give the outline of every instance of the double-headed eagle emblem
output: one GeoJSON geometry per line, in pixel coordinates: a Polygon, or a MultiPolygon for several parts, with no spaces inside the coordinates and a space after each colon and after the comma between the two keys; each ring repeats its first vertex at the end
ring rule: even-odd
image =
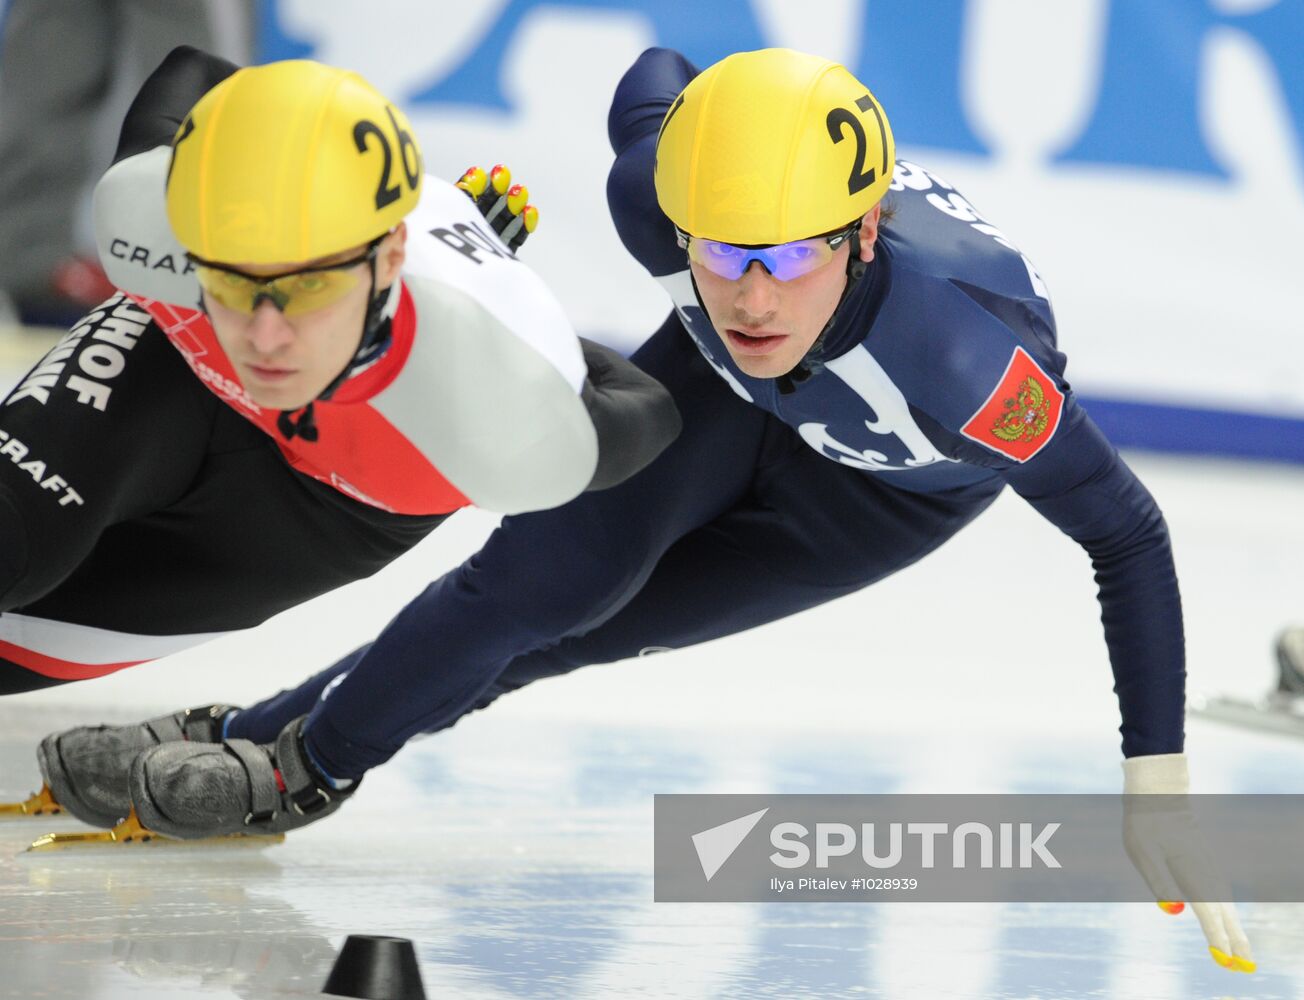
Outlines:
{"type": "Polygon", "coordinates": [[[1005,442],[1032,441],[1040,437],[1047,429],[1050,413],[1050,404],[1046,401],[1044,389],[1035,377],[1029,375],[1019,383],[1014,396],[1003,400],[1004,411],[991,427],[991,433],[997,438],[1005,442]]]}

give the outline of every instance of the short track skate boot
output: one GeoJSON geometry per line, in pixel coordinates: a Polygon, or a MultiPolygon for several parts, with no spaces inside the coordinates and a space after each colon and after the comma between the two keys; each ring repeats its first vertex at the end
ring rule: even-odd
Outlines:
{"type": "Polygon", "coordinates": [[[165,742],[190,741],[182,745],[210,743],[220,740],[221,719],[233,706],[214,705],[181,711],[133,725],[78,727],[48,736],[39,744],[37,751],[38,764],[51,800],[85,823],[100,827],[112,827],[127,815],[130,809],[129,777],[131,762],[141,751],[165,742]]]}
{"type": "Polygon", "coordinates": [[[1276,654],[1279,670],[1277,691],[1296,696],[1304,696],[1304,626],[1285,630],[1277,637],[1276,654]]]}
{"type": "Polygon", "coordinates": [[[274,744],[262,745],[237,738],[218,744],[167,742],[139,754],[131,764],[130,795],[137,817],[146,829],[170,837],[189,840],[236,834],[275,834],[301,827],[332,813],[356,790],[357,781],[346,790],[335,790],[310,762],[302,741],[303,716],[284,727],[274,744]]]}

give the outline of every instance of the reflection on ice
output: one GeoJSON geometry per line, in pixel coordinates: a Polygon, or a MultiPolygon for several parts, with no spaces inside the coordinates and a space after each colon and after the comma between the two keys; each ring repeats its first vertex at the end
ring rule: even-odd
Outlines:
{"type": "MultiPolygon", "coordinates": [[[[513,723],[510,741],[535,741],[551,761],[517,769],[503,729],[487,721],[414,746],[374,777],[341,814],[262,853],[231,851],[17,855],[39,820],[0,826],[0,961],[9,995],[71,998],[149,995],[285,997],[314,995],[346,933],[394,934],[415,939],[430,994],[466,997],[756,996],[1109,997],[1292,997],[1304,992],[1304,907],[1245,906],[1242,913],[1264,971],[1235,982],[1205,957],[1203,940],[1190,914],[1171,919],[1145,903],[1109,906],[872,904],[652,904],[650,797],[654,791],[739,790],[739,783],[781,791],[839,788],[883,792],[918,786],[933,767],[921,741],[900,740],[876,762],[839,737],[729,738],[706,734],[679,740],[662,731],[513,723]]],[[[5,736],[0,743],[6,793],[23,781],[31,745],[5,736]]],[[[1258,749],[1241,753],[1240,767],[1274,769],[1258,749]]],[[[1074,760],[1071,741],[1047,758],[1067,770],[1074,760]]],[[[1013,766],[1001,791],[1033,781],[1013,766]]],[[[1014,744],[989,748],[993,761],[1014,753],[1014,744]]]]}

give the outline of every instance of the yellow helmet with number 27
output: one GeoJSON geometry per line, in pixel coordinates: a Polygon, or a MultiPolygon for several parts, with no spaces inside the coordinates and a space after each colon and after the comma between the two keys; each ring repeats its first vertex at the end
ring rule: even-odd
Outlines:
{"type": "Polygon", "coordinates": [[[167,213],[176,238],[192,255],[216,262],[264,264],[305,261],[339,253],[373,240],[398,224],[418,203],[422,176],[422,157],[404,114],[358,74],[303,59],[243,68],[208,91],[186,116],[173,141],[167,184],[167,213]]]}
{"type": "Polygon", "coordinates": [[[707,68],[688,84],[665,115],[658,140],[654,183],[661,208],[677,227],[691,236],[739,245],[770,245],[808,238],[843,228],[871,209],[882,198],[891,180],[895,153],[891,130],[885,113],[868,89],[841,65],[814,55],[778,48],[733,54],[707,68]]]}

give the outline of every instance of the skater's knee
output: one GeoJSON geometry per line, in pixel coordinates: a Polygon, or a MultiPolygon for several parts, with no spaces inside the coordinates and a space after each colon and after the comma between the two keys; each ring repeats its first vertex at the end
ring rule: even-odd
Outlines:
{"type": "Polygon", "coordinates": [[[569,644],[564,641],[559,644],[516,657],[499,676],[487,694],[488,699],[484,704],[503,694],[518,690],[540,679],[564,675],[581,666],[585,665],[585,661],[563,655],[562,648],[569,644]]]}
{"type": "Polygon", "coordinates": [[[48,527],[24,514],[0,485],[0,612],[16,610],[34,602],[54,589],[75,567],[79,542],[73,538],[55,535],[48,527]]]}

